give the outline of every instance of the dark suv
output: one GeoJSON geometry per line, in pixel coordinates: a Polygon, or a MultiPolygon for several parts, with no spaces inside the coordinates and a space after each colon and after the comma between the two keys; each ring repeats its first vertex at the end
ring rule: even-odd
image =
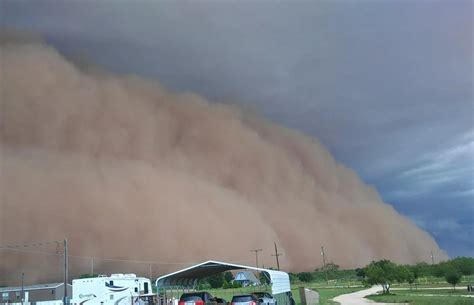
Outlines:
{"type": "Polygon", "coordinates": [[[181,297],[179,301],[179,305],[218,305],[217,299],[213,297],[210,293],[206,292],[194,292],[190,293],[184,293],[181,297]]]}

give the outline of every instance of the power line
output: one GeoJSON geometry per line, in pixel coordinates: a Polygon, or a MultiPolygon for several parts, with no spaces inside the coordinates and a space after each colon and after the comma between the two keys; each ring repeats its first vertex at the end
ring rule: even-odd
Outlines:
{"type": "MultiPolygon", "coordinates": [[[[119,262],[123,262],[144,264],[163,265],[193,265],[199,262],[180,262],[158,261],[147,261],[126,259],[110,258],[105,257],[87,256],[72,255],[68,254],[68,258],[73,258],[89,260],[115,261],[119,262]]],[[[43,251],[35,250],[26,250],[2,246],[0,246],[0,250],[25,253],[40,254],[54,256],[63,256],[63,253],[55,253],[43,251]]],[[[241,260],[235,262],[241,263],[248,262],[248,260],[241,260]]]]}
{"type": "Polygon", "coordinates": [[[63,242],[61,241],[42,241],[44,242],[39,242],[30,244],[16,245],[8,245],[0,246],[0,249],[10,249],[25,248],[36,247],[46,245],[54,244],[58,245],[63,242]]]}
{"type": "MultiPolygon", "coordinates": [[[[134,260],[126,259],[108,258],[104,257],[86,256],[72,255],[68,254],[68,257],[73,258],[85,259],[92,260],[90,259],[97,260],[111,261],[124,262],[136,263],[147,264],[162,264],[179,265],[194,264],[197,262],[172,262],[148,261],[134,260]]],[[[4,250],[9,251],[25,253],[40,254],[54,256],[63,256],[63,254],[43,251],[27,250],[11,248],[4,247],[0,247],[0,250],[4,250]]]]}

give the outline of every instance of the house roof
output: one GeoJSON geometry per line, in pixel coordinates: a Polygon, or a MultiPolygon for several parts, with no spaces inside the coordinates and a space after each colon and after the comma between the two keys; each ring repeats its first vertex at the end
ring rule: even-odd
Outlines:
{"type": "Polygon", "coordinates": [[[239,271],[236,275],[234,279],[234,281],[249,281],[255,283],[260,283],[260,282],[254,274],[253,272],[247,271],[239,271]]]}
{"type": "Polygon", "coordinates": [[[190,287],[195,285],[199,279],[202,279],[215,274],[231,270],[243,270],[243,269],[259,271],[260,272],[266,272],[269,276],[273,294],[277,294],[291,291],[290,290],[290,283],[288,274],[285,272],[242,265],[216,261],[207,261],[160,277],[156,281],[157,288],[175,286],[181,286],[190,287]]]}

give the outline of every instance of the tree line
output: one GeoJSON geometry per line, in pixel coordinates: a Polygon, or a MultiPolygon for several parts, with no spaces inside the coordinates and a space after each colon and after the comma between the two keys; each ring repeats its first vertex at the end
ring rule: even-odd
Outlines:
{"type": "Polygon", "coordinates": [[[418,263],[414,265],[399,265],[386,259],[372,262],[365,267],[352,270],[340,270],[338,265],[332,264],[328,264],[324,267],[318,268],[313,272],[291,273],[290,277],[293,282],[307,282],[325,280],[350,279],[357,279],[368,285],[383,285],[383,293],[389,293],[392,283],[407,283],[411,285],[416,283],[419,278],[428,277],[444,278],[446,282],[452,285],[454,289],[461,280],[462,276],[474,275],[474,258],[464,257],[458,257],[453,259],[435,264],[430,264],[423,262],[418,263]]]}

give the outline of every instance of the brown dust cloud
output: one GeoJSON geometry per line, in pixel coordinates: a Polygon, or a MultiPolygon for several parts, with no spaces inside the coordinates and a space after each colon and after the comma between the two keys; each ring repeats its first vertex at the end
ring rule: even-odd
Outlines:
{"type": "MultiPolygon", "coordinates": [[[[273,247],[275,241],[279,247],[282,269],[289,271],[311,270],[322,265],[320,247],[325,246],[327,259],[343,267],[359,267],[379,258],[387,258],[403,264],[429,260],[431,250],[438,259],[447,258],[432,237],[383,201],[375,189],[365,184],[354,171],[337,162],[316,139],[245,112],[236,106],[211,102],[196,94],[172,92],[156,82],[129,75],[116,75],[95,69],[78,68],[53,48],[42,43],[24,41],[6,42],[1,43],[0,104],[0,245],[19,245],[68,238],[71,276],[89,272],[94,262],[95,273],[132,272],[148,276],[150,264],[104,260],[99,258],[124,259],[158,263],[150,265],[154,275],[210,259],[255,264],[252,249],[263,248],[259,255],[261,265],[274,268],[273,247]]],[[[13,283],[24,270],[29,281],[49,281],[61,279],[62,249],[53,245],[39,245],[12,251],[0,250],[0,280],[13,283]]]]}

